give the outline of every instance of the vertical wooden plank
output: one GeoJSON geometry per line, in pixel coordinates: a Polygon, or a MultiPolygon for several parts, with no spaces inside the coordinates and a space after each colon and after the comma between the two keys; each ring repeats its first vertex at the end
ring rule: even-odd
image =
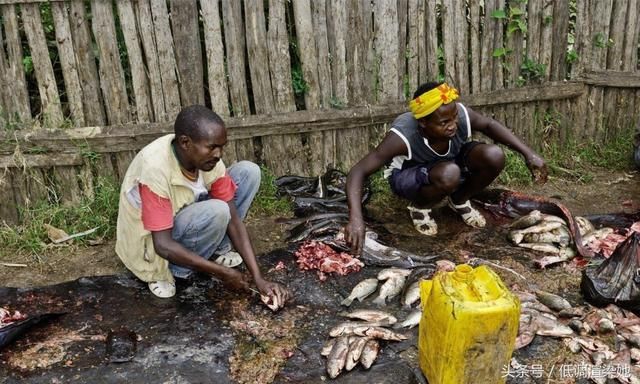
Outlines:
{"type": "Polygon", "coordinates": [[[91,169],[91,164],[85,160],[85,164],[80,167],[79,168],[78,180],[79,182],[83,197],[88,199],[92,199],[95,197],[94,178],[91,169]]]}
{"type": "Polygon", "coordinates": [[[594,64],[593,69],[602,69],[606,68],[607,58],[607,46],[608,42],[613,0],[602,0],[591,3],[594,8],[592,15],[593,28],[591,32],[591,43],[593,44],[592,55],[592,60],[594,64]]]}
{"type": "MultiPolygon", "coordinates": [[[[415,81],[416,86],[411,89],[411,97],[417,86],[426,81],[429,76],[427,69],[429,65],[427,61],[428,54],[427,53],[427,35],[426,20],[427,12],[425,2],[425,0],[415,0],[415,19],[414,21],[416,30],[416,36],[415,34],[416,41],[413,48],[418,58],[418,73],[417,78],[415,81]]],[[[411,19],[411,9],[409,16],[411,19]]],[[[414,3],[410,1],[410,5],[414,3]]]]}
{"type": "Polygon", "coordinates": [[[103,180],[107,180],[115,183],[119,183],[119,177],[110,153],[101,153],[95,160],[92,164],[92,170],[98,182],[103,180]]]}
{"type": "Polygon", "coordinates": [[[626,14],[628,7],[629,0],[614,0],[613,5],[611,18],[612,22],[610,28],[608,43],[607,64],[607,69],[618,70],[622,70],[622,60],[625,35],[633,36],[635,28],[629,29],[629,25],[625,22],[628,21],[626,14]]]}
{"type": "Polygon", "coordinates": [[[455,32],[457,43],[455,46],[455,56],[456,54],[455,66],[457,81],[457,85],[461,93],[466,94],[470,93],[469,68],[469,26],[467,20],[467,9],[465,0],[454,0],[454,9],[456,13],[455,19],[455,32]]]}
{"type": "Polygon", "coordinates": [[[359,11],[360,35],[358,40],[361,47],[360,54],[360,60],[361,66],[358,72],[362,74],[361,81],[361,89],[362,93],[358,96],[363,100],[370,104],[375,102],[374,86],[375,72],[375,63],[376,61],[374,49],[374,36],[373,7],[372,2],[367,0],[361,0],[359,6],[359,11]]]}
{"type": "Polygon", "coordinates": [[[58,49],[65,85],[65,89],[67,97],[70,113],[75,126],[81,127],[85,126],[85,121],[82,100],[82,94],[75,55],[73,42],[69,20],[69,16],[65,4],[60,2],[50,3],[55,27],[56,42],[58,49]]]}
{"type": "Polygon", "coordinates": [[[105,104],[109,124],[121,124],[130,121],[130,114],[123,69],[121,63],[115,28],[113,10],[111,4],[100,0],[91,0],[92,18],[92,26],[99,54],[99,66],[100,82],[105,104]]]}
{"type": "MultiPolygon", "coordinates": [[[[227,66],[229,74],[229,81],[232,110],[233,116],[242,116],[250,114],[249,104],[245,74],[245,51],[244,30],[242,18],[241,2],[237,1],[224,1],[222,4],[225,42],[227,51],[226,52],[227,66]]],[[[253,144],[251,139],[244,140],[236,140],[236,155],[239,160],[255,160],[253,144]]]]}
{"type": "Polygon", "coordinates": [[[572,79],[576,78],[583,72],[586,67],[590,66],[591,46],[589,38],[591,25],[590,20],[590,7],[588,1],[581,1],[576,3],[575,41],[574,49],[577,55],[577,61],[571,65],[571,75],[572,79]]]}
{"type": "MultiPolygon", "coordinates": [[[[251,86],[256,114],[265,114],[274,111],[274,104],[269,71],[269,56],[266,43],[267,39],[264,4],[263,0],[244,0],[244,9],[246,33],[247,56],[250,72],[251,86]]],[[[287,173],[286,164],[283,160],[285,151],[281,135],[280,136],[262,137],[264,160],[268,168],[276,175],[281,175],[287,173]]]]}
{"type": "Polygon", "coordinates": [[[132,3],[130,0],[117,0],[117,8],[128,56],[135,102],[135,111],[136,117],[135,121],[140,122],[149,122],[153,121],[153,114],[151,104],[151,99],[148,79],[141,48],[141,43],[138,33],[136,19],[132,3]]]}
{"type": "Polygon", "coordinates": [[[639,15],[640,11],[640,6],[638,0],[628,0],[628,7],[626,17],[626,31],[634,31],[634,33],[627,33],[624,38],[623,47],[622,67],[624,71],[631,71],[635,69],[637,61],[638,31],[639,30],[638,25],[640,21],[639,15]]]}
{"type": "Polygon", "coordinates": [[[39,93],[41,102],[41,112],[44,126],[56,128],[60,126],[64,120],[58,91],[52,65],[47,46],[41,19],[39,5],[40,4],[22,4],[21,9],[22,13],[25,33],[29,44],[34,70],[37,80],[39,93]]]}
{"type": "Polygon", "coordinates": [[[212,108],[216,112],[221,115],[226,116],[230,115],[229,104],[229,93],[227,83],[227,77],[225,72],[224,53],[224,47],[222,41],[222,33],[220,13],[218,1],[202,1],[200,4],[204,27],[204,36],[207,60],[208,78],[208,85],[212,108]]]}
{"type": "MultiPolygon", "coordinates": [[[[4,48],[0,52],[0,126],[4,126],[6,122],[4,118],[10,117],[12,110],[11,106],[12,102],[10,95],[8,84],[9,84],[8,74],[10,70],[8,64],[4,48]]],[[[4,42],[2,23],[0,23],[0,42],[4,42]]],[[[0,6],[0,19],[2,14],[0,6]]]]}
{"type": "MultiPolygon", "coordinates": [[[[274,111],[279,112],[295,112],[296,108],[292,86],[291,63],[289,52],[289,37],[287,29],[286,4],[285,0],[270,0],[269,7],[267,39],[268,43],[268,57],[270,74],[274,103],[274,111]]],[[[278,156],[281,163],[283,158],[287,160],[284,163],[289,172],[295,174],[308,175],[311,167],[309,154],[319,149],[309,147],[308,143],[303,142],[301,135],[284,135],[279,137],[275,136],[269,137],[270,141],[282,146],[282,155],[278,156]]],[[[307,47],[302,48],[302,41],[298,40],[298,47],[300,51],[304,49],[310,53],[315,51],[315,43],[309,34],[304,44],[311,44],[307,47]]],[[[307,6],[308,20],[307,26],[311,26],[310,10],[307,6]]],[[[265,149],[269,142],[265,142],[263,137],[263,142],[265,149]]]]}
{"type": "Polygon", "coordinates": [[[425,45],[426,49],[427,71],[426,77],[420,82],[437,81],[439,76],[439,71],[437,54],[438,48],[437,20],[436,5],[436,1],[425,0],[426,43],[425,45]]]}
{"type": "Polygon", "coordinates": [[[204,105],[203,65],[199,29],[197,0],[171,0],[170,4],[171,8],[171,21],[175,51],[175,55],[177,64],[180,93],[183,107],[195,104],[204,105]]]}
{"type": "Polygon", "coordinates": [[[543,0],[528,0],[527,7],[527,24],[526,53],[527,58],[537,63],[541,62],[540,61],[541,29],[542,21],[542,12],[543,0]]]}
{"type": "Polygon", "coordinates": [[[254,104],[257,114],[264,114],[273,110],[274,106],[273,95],[269,73],[269,58],[266,41],[267,41],[264,4],[262,0],[244,0],[245,22],[246,30],[247,58],[249,66],[253,96],[254,104]]]}
{"type": "Polygon", "coordinates": [[[320,94],[320,108],[330,108],[333,89],[331,79],[331,71],[329,59],[330,59],[328,37],[326,12],[327,8],[326,4],[326,0],[318,0],[311,3],[313,23],[313,28],[315,35],[318,63],[318,83],[320,94]]]}
{"type": "MultiPolygon", "coordinates": [[[[292,2],[293,8],[293,15],[296,31],[296,35],[301,63],[303,76],[308,88],[304,96],[306,110],[312,110],[320,109],[321,104],[321,95],[320,86],[318,78],[318,64],[317,49],[314,34],[313,22],[311,4],[310,0],[298,0],[292,2]]],[[[323,143],[323,132],[311,132],[308,137],[308,143],[310,150],[308,156],[308,167],[310,175],[317,175],[321,174],[324,168],[323,143]]]]}
{"type": "Polygon", "coordinates": [[[554,37],[552,43],[552,56],[550,76],[551,80],[556,81],[564,80],[566,75],[566,63],[567,41],[567,37],[569,25],[569,1],[560,1],[555,3],[553,15],[553,28],[552,32],[554,37]]]}
{"type": "Polygon", "coordinates": [[[119,182],[121,183],[124,179],[124,177],[129,166],[134,157],[135,157],[136,153],[135,151],[124,151],[118,152],[113,154],[114,159],[115,158],[116,170],[119,182]]]}
{"type": "Polygon", "coordinates": [[[231,101],[234,116],[243,116],[250,113],[245,76],[244,31],[241,14],[241,3],[234,1],[224,1],[222,4],[224,28],[224,35],[227,53],[227,64],[229,75],[229,81],[231,101]]]}
{"type": "Polygon", "coordinates": [[[495,10],[504,9],[504,0],[486,0],[485,5],[484,28],[482,38],[482,45],[481,56],[483,59],[481,63],[481,91],[484,92],[503,88],[503,76],[502,59],[493,56],[496,49],[504,48],[503,43],[503,26],[501,20],[493,18],[491,15],[495,10]]]}
{"type": "Polygon", "coordinates": [[[407,36],[408,0],[397,0],[398,30],[398,74],[397,72],[398,80],[398,94],[400,99],[405,99],[405,81],[407,70],[407,36]]]}
{"type": "Polygon", "coordinates": [[[162,78],[158,54],[156,47],[156,37],[153,25],[153,18],[148,0],[140,0],[135,3],[136,7],[137,25],[140,35],[144,55],[146,63],[146,71],[148,78],[151,98],[150,102],[153,109],[154,122],[164,122],[170,120],[165,107],[162,78]]]}
{"type": "Polygon", "coordinates": [[[382,0],[375,3],[374,13],[375,37],[375,50],[378,55],[379,68],[378,79],[379,88],[377,94],[378,97],[377,102],[386,102],[399,100],[397,78],[397,51],[399,43],[398,38],[398,16],[394,1],[390,0],[382,0]]]}
{"type": "Polygon", "coordinates": [[[177,75],[176,73],[177,69],[175,58],[173,40],[171,33],[167,7],[165,1],[149,1],[153,23],[155,39],[162,87],[167,121],[174,121],[182,106],[180,96],[177,75]]]}
{"type": "MultiPolygon", "coordinates": [[[[508,53],[505,60],[507,69],[506,80],[505,82],[509,88],[515,88],[520,74],[520,69],[522,62],[524,34],[520,29],[510,30],[507,27],[506,38],[506,46],[508,53]]],[[[513,13],[516,9],[520,11],[525,11],[517,5],[509,5],[509,12],[513,13]]]]}
{"type": "Polygon", "coordinates": [[[408,1],[407,22],[407,32],[408,34],[406,52],[407,64],[407,88],[411,95],[416,88],[417,88],[420,74],[420,45],[424,46],[424,40],[419,40],[419,33],[424,31],[420,29],[421,21],[424,26],[424,12],[418,7],[423,6],[422,1],[416,0],[408,1]]]}
{"type": "Polygon", "coordinates": [[[553,48],[552,44],[548,44],[548,42],[553,40],[553,14],[554,2],[545,2],[542,9],[541,39],[540,40],[540,63],[546,66],[547,70],[545,76],[545,80],[549,80],[551,77],[551,63],[553,48]]]}
{"type": "Polygon", "coordinates": [[[471,65],[470,76],[471,85],[470,89],[471,93],[480,93],[481,72],[480,69],[480,64],[483,59],[481,56],[480,22],[480,7],[479,2],[471,1],[469,3],[470,21],[469,30],[471,53],[470,63],[471,65]]]}
{"type": "Polygon", "coordinates": [[[320,99],[321,97],[318,76],[318,61],[316,45],[314,34],[313,21],[311,11],[311,4],[310,0],[298,0],[292,2],[293,6],[293,12],[296,31],[296,35],[304,80],[308,87],[308,89],[304,96],[306,108],[311,110],[320,108],[321,103],[320,99]]]}
{"type": "Polygon", "coordinates": [[[70,6],[70,24],[77,64],[77,68],[82,91],[82,97],[85,123],[92,126],[101,126],[106,124],[103,100],[101,95],[97,69],[90,29],[90,22],[86,15],[85,4],[84,0],[72,0],[70,6]]]}
{"type": "Polygon", "coordinates": [[[5,30],[5,34],[7,54],[7,64],[9,71],[6,75],[8,80],[12,82],[11,91],[11,108],[10,112],[21,121],[28,121],[32,118],[31,114],[30,105],[23,65],[23,58],[22,45],[19,33],[18,19],[14,5],[0,5],[0,16],[2,16],[5,30]]]}
{"type": "Polygon", "coordinates": [[[11,174],[11,172],[8,168],[0,169],[0,220],[9,225],[14,225],[18,223],[19,219],[16,200],[13,189],[13,184],[11,174]]]}
{"type": "MultiPolygon", "coordinates": [[[[325,0],[315,0],[311,4],[312,15],[318,62],[318,83],[320,95],[320,104],[319,108],[326,109],[330,108],[332,103],[333,88],[331,77],[329,46],[329,38],[327,18],[327,5],[325,0]]],[[[322,153],[321,157],[323,166],[335,166],[337,162],[336,153],[336,132],[330,130],[322,132],[322,140],[318,136],[310,135],[310,145],[314,148],[322,148],[322,153]]]]}
{"type": "MultiPolygon", "coordinates": [[[[330,2],[330,10],[331,14],[333,43],[329,46],[334,48],[331,53],[331,58],[332,80],[334,95],[338,102],[345,106],[350,104],[347,91],[348,87],[347,81],[346,58],[347,22],[347,0],[335,0],[330,2]]],[[[393,76],[397,76],[396,72],[393,76]]]]}
{"type": "Polygon", "coordinates": [[[459,88],[456,70],[456,48],[457,44],[456,29],[456,15],[455,0],[442,0],[441,10],[442,30],[442,48],[444,52],[444,71],[445,81],[454,86],[459,88]]]}

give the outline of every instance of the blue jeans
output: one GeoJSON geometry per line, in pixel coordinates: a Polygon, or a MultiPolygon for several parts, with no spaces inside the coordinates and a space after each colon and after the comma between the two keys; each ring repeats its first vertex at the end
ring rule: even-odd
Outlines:
{"type": "MultiPolygon", "coordinates": [[[[172,238],[194,253],[206,259],[210,259],[214,254],[221,255],[231,251],[232,244],[227,234],[227,228],[230,222],[230,211],[227,203],[217,199],[206,199],[194,203],[180,210],[174,218],[174,225],[172,231],[172,238]]],[[[259,188],[261,176],[260,169],[256,164],[248,161],[242,161],[232,165],[228,169],[228,173],[237,186],[234,199],[238,214],[243,221],[246,216],[247,212],[259,188]]],[[[169,268],[174,276],[180,278],[188,278],[194,273],[192,269],[170,263],[169,268]]]]}

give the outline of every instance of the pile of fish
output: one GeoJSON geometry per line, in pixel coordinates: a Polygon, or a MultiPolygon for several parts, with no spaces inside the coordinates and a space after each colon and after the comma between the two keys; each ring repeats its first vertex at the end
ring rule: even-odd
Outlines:
{"type": "Polygon", "coordinates": [[[322,348],[321,355],[327,357],[326,369],[330,378],[336,378],[343,370],[350,371],[359,363],[365,369],[369,369],[377,357],[380,349],[380,344],[378,340],[393,341],[400,341],[408,339],[405,335],[393,331],[385,327],[395,324],[398,320],[393,316],[383,311],[364,309],[340,313],[340,315],[357,321],[347,321],[334,326],[329,332],[330,338],[322,348]]]}
{"type": "MultiPolygon", "coordinates": [[[[547,256],[535,261],[536,265],[541,268],[554,264],[569,260],[576,256],[573,238],[566,220],[558,216],[544,213],[538,210],[534,210],[529,213],[513,221],[510,226],[509,239],[517,246],[547,253],[553,254],[553,256],[547,256]]],[[[613,232],[613,228],[605,227],[596,230],[592,223],[584,217],[575,216],[574,220],[580,236],[576,236],[579,240],[582,247],[586,247],[593,241],[603,239],[613,232]]]]}
{"type": "Polygon", "coordinates": [[[337,252],[327,244],[318,241],[310,240],[301,244],[299,248],[294,254],[300,270],[317,270],[318,276],[321,281],[325,281],[328,273],[336,273],[340,275],[345,275],[350,273],[359,271],[364,265],[361,261],[345,252],[337,252]]]}
{"type": "MultiPolygon", "coordinates": [[[[516,340],[516,350],[531,344],[536,335],[564,338],[564,343],[574,353],[580,353],[596,367],[610,366],[630,367],[632,377],[638,378],[640,358],[640,318],[631,312],[612,305],[602,308],[598,308],[588,305],[584,307],[574,307],[565,299],[554,294],[537,290],[535,294],[519,291],[514,287],[514,292],[519,298],[521,302],[521,312],[518,336],[516,340]],[[611,346],[602,340],[613,340],[615,345],[611,346]]],[[[625,382],[639,382],[637,381],[621,381],[625,382]]]]}

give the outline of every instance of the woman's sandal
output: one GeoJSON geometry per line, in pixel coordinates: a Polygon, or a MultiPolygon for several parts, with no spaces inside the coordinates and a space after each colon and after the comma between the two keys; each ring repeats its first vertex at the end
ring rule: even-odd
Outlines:
{"type": "Polygon", "coordinates": [[[447,201],[450,208],[460,215],[464,222],[468,225],[475,228],[484,228],[486,224],[486,221],[483,215],[476,209],[471,206],[470,200],[468,200],[462,204],[458,205],[453,203],[450,197],[447,197],[447,201]]]}
{"type": "Polygon", "coordinates": [[[219,257],[214,260],[215,263],[231,268],[238,266],[243,263],[243,259],[237,252],[231,251],[219,256],[219,257]]]}
{"type": "Polygon", "coordinates": [[[149,281],[148,286],[152,293],[158,297],[163,298],[169,298],[174,296],[176,291],[175,283],[168,281],[155,281],[150,283],[149,281]]]}
{"type": "Polygon", "coordinates": [[[430,216],[431,209],[420,209],[410,205],[407,207],[410,213],[410,216],[413,222],[414,228],[420,233],[429,236],[433,236],[437,234],[437,223],[430,216]]]}

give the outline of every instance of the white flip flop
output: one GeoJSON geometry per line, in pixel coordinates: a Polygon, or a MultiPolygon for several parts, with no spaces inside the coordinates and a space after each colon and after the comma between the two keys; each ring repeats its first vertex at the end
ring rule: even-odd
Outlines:
{"type": "Polygon", "coordinates": [[[175,283],[168,281],[156,281],[154,282],[148,282],[148,286],[151,292],[156,296],[162,298],[169,298],[174,296],[176,292],[175,283]]]}
{"type": "Polygon", "coordinates": [[[471,206],[470,200],[468,200],[462,204],[456,205],[452,201],[449,195],[447,201],[450,208],[460,215],[464,222],[468,225],[475,228],[484,228],[486,224],[486,220],[482,214],[476,209],[471,206]]]}
{"type": "Polygon", "coordinates": [[[436,235],[438,230],[437,225],[434,219],[430,217],[431,209],[420,209],[411,205],[407,207],[409,211],[414,227],[418,232],[427,236],[432,236],[436,235]]]}
{"type": "Polygon", "coordinates": [[[238,266],[244,262],[242,258],[237,252],[231,251],[219,256],[213,261],[216,263],[228,267],[232,268],[238,266]]]}

